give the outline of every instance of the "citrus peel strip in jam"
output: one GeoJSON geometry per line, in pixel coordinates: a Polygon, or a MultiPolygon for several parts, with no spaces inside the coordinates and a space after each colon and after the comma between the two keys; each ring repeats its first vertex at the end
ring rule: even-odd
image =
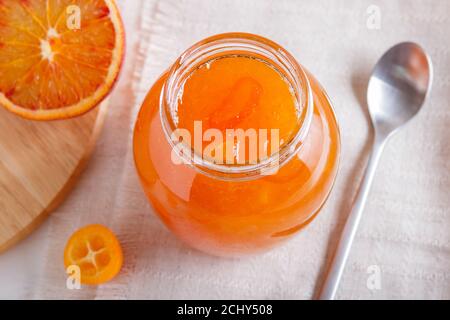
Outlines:
{"type": "Polygon", "coordinates": [[[263,94],[263,89],[260,83],[256,80],[250,77],[244,77],[237,80],[230,89],[230,93],[223,102],[221,102],[209,116],[209,127],[223,130],[225,129],[238,128],[239,122],[243,121],[257,111],[259,100],[263,94]]]}

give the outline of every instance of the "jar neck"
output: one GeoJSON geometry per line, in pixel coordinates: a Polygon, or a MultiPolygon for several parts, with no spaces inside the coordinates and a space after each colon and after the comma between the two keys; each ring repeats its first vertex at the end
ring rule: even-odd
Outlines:
{"type": "Polygon", "coordinates": [[[196,44],[183,53],[177,60],[170,69],[160,97],[160,113],[163,131],[170,145],[184,163],[191,166],[201,173],[216,178],[227,180],[249,180],[273,174],[299,152],[308,133],[311,124],[313,112],[313,99],[311,87],[305,71],[287,51],[272,41],[256,35],[243,33],[228,33],[214,36],[206,39],[196,44]],[[206,63],[225,56],[249,56],[263,61],[279,72],[291,88],[292,94],[295,101],[300,124],[290,141],[283,144],[276,152],[254,164],[236,165],[218,164],[205,158],[193,151],[192,147],[184,143],[179,143],[178,139],[173,137],[177,129],[178,121],[177,109],[179,99],[182,98],[184,85],[186,81],[194,71],[206,63]]]}

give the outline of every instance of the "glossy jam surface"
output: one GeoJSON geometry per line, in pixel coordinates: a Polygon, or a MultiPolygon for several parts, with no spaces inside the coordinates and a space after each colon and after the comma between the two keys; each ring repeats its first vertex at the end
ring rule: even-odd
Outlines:
{"type": "MultiPolygon", "coordinates": [[[[192,72],[183,84],[182,93],[179,97],[176,109],[176,115],[177,127],[189,130],[194,137],[194,122],[201,122],[203,133],[209,129],[219,129],[225,138],[227,134],[226,129],[254,129],[257,133],[259,129],[280,130],[277,134],[281,147],[294,137],[301,124],[298,116],[300,112],[288,81],[283,78],[282,73],[264,61],[248,56],[227,56],[209,61],[201,65],[192,72]]],[[[268,135],[268,144],[272,136],[268,135]]]]}
{"type": "MultiPolygon", "coordinates": [[[[171,159],[172,149],[162,129],[159,98],[166,74],[152,88],[143,105],[136,124],[134,140],[135,163],[144,189],[156,212],[168,227],[180,238],[191,246],[211,254],[223,256],[234,256],[266,250],[292,235],[310,222],[321,208],[329,194],[337,172],[340,146],[338,127],[328,99],[319,84],[309,75],[314,97],[314,111],[309,131],[299,152],[275,174],[245,181],[223,180],[208,176],[185,164],[174,164],[171,159]]],[[[299,124],[294,103],[288,87],[279,76],[264,66],[254,65],[232,71],[224,66],[232,61],[223,61],[215,66],[217,74],[205,72],[205,77],[210,77],[206,82],[202,76],[190,77],[190,82],[186,84],[182,102],[178,110],[178,125],[189,128],[193,120],[201,119],[208,122],[211,127],[245,126],[278,127],[287,138],[296,131],[299,124]],[[217,90],[217,95],[213,94],[211,90],[217,90]],[[205,109],[196,107],[205,105],[205,109]],[[201,94],[202,90],[208,93],[201,94]]]]}

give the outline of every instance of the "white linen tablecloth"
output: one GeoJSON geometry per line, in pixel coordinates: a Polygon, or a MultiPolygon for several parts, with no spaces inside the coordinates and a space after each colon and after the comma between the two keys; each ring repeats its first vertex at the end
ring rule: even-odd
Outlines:
{"type": "Polygon", "coordinates": [[[425,298],[450,299],[450,16],[450,0],[413,1],[339,0],[302,1],[274,0],[118,0],[126,25],[128,49],[125,66],[119,83],[112,95],[110,108],[103,132],[89,166],[69,198],[30,238],[0,257],[0,298],[167,299],[311,299],[322,281],[324,269],[349,211],[365,166],[372,138],[365,100],[366,83],[374,63],[390,46],[403,41],[416,41],[430,53],[434,64],[435,77],[432,94],[424,110],[409,125],[390,141],[384,153],[338,294],[339,299],[425,298]],[[150,86],[181,52],[195,42],[210,35],[232,31],[252,32],[272,39],[286,48],[319,79],[332,99],[341,128],[342,142],[341,166],[336,185],[326,205],[315,221],[288,243],[265,254],[239,259],[222,259],[205,255],[189,248],[179,241],[165,228],[152,211],[140,187],[134,168],[131,138],[136,115],[150,86]],[[97,288],[67,289],[62,257],[66,240],[75,229],[89,223],[103,223],[115,231],[124,247],[125,261],[123,270],[115,280],[97,288]],[[374,271],[379,271],[380,286],[375,288],[369,283],[374,271]],[[372,10],[380,12],[379,28],[372,28],[372,10]]]}

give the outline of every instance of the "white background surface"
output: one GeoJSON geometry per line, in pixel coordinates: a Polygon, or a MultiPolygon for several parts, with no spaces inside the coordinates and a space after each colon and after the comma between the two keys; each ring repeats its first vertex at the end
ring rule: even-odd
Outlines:
{"type": "Polygon", "coordinates": [[[325,261],[332,251],[362,174],[370,145],[370,133],[367,112],[363,103],[367,78],[373,65],[382,53],[397,42],[412,40],[421,44],[430,52],[435,68],[435,81],[432,95],[426,107],[412,123],[394,138],[386,148],[338,295],[339,298],[375,299],[390,298],[450,298],[450,150],[448,143],[450,136],[450,88],[449,67],[450,1],[440,0],[418,1],[377,1],[343,0],[339,1],[185,0],[118,1],[126,24],[128,53],[121,79],[111,98],[112,104],[104,130],[88,168],[67,201],[30,237],[0,257],[0,298],[203,298],[308,299],[313,297],[317,284],[322,278],[325,261]],[[148,88],[182,51],[195,42],[210,35],[228,31],[252,32],[268,37],[284,46],[321,81],[334,103],[342,134],[342,165],[336,185],[323,211],[309,227],[285,245],[264,255],[233,260],[210,257],[189,249],[173,237],[153,214],[140,188],[134,170],[130,140],[136,113],[148,88]],[[98,288],[87,288],[74,292],[66,289],[62,258],[65,242],[74,230],[87,223],[105,223],[117,233],[125,249],[125,266],[119,277],[111,283],[98,288]],[[367,269],[371,264],[381,268],[381,290],[369,290],[366,285],[367,269]],[[368,16],[366,10],[372,3],[380,7],[381,30],[369,30],[366,25],[368,16]]]}

